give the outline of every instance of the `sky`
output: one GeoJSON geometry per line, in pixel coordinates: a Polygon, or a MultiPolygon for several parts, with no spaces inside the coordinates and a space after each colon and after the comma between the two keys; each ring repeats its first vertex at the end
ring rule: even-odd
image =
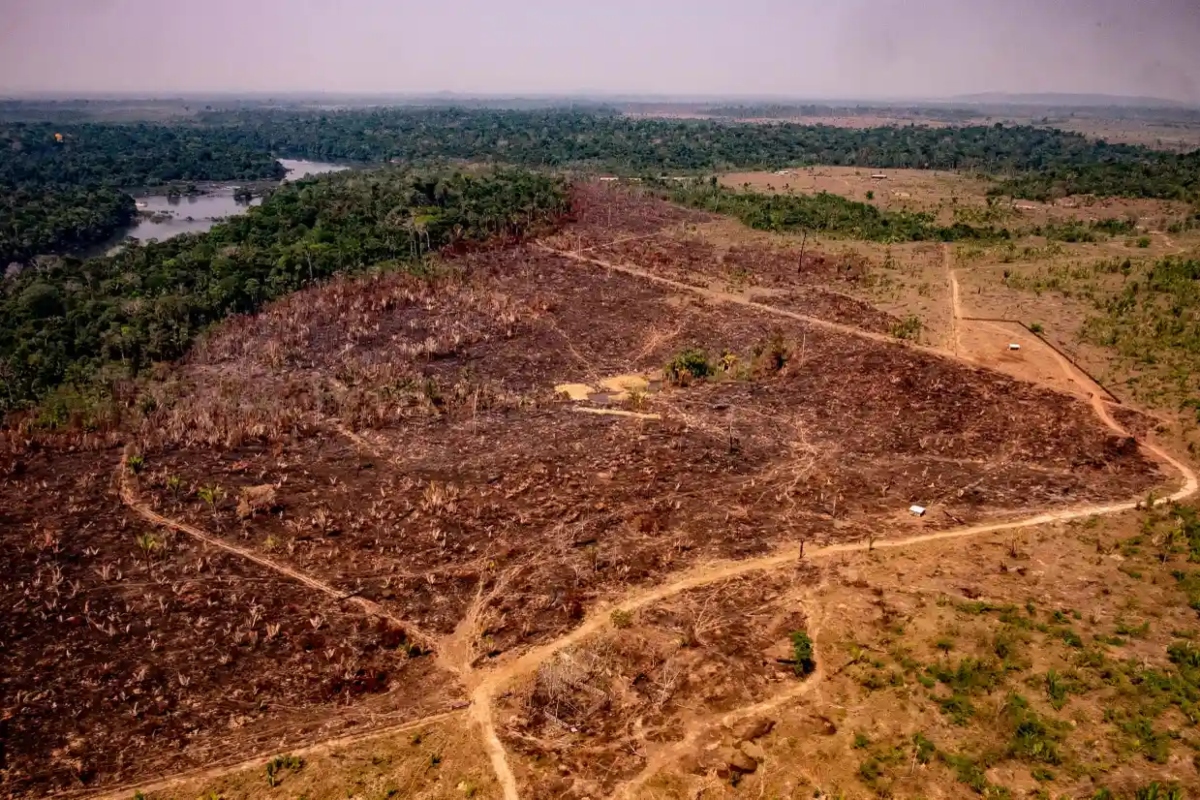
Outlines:
{"type": "Polygon", "coordinates": [[[303,0],[0,0],[0,93],[135,93],[154,94],[221,92],[456,93],[515,95],[584,93],[862,99],[933,98],[980,92],[1069,92],[1151,96],[1200,104],[1200,0],[303,0]]]}

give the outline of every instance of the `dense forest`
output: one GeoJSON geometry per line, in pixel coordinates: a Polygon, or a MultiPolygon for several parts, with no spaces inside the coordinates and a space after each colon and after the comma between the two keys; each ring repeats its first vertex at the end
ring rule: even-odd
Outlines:
{"type": "Polygon", "coordinates": [[[1027,126],[907,127],[890,126],[858,129],[778,123],[744,124],[704,120],[635,119],[596,111],[538,110],[525,111],[391,108],[319,113],[251,111],[204,113],[200,118],[221,127],[240,144],[285,156],[366,161],[490,160],[525,166],[581,166],[633,173],[693,172],[809,165],[842,165],[884,168],[926,168],[980,172],[1006,179],[997,191],[1034,199],[1059,191],[1179,199],[1196,198],[1200,190],[1200,153],[1181,155],[1131,145],[1111,144],[1059,130],[1027,126]]]}
{"type": "Polygon", "coordinates": [[[130,223],[136,214],[135,202],[129,195],[115,189],[23,184],[15,187],[0,186],[0,274],[10,262],[26,261],[36,255],[66,248],[81,247],[106,239],[116,230],[130,223]]]}
{"type": "Polygon", "coordinates": [[[931,214],[883,211],[870,204],[854,201],[826,192],[814,194],[773,194],[729,189],[721,186],[714,179],[706,180],[652,184],[676,203],[734,217],[754,229],[778,232],[809,231],[838,236],[889,243],[932,240],[941,241],[1007,239],[1011,234],[1010,230],[978,227],[961,222],[948,226],[938,225],[931,214]]]}
{"type": "Polygon", "coordinates": [[[135,373],[150,363],[178,357],[202,328],[230,314],[252,311],[265,302],[332,274],[386,262],[418,263],[428,252],[462,241],[479,241],[498,236],[519,237],[528,229],[567,210],[566,187],[556,179],[523,171],[499,171],[479,176],[422,174],[396,168],[344,174],[284,186],[258,207],[214,227],[209,233],[180,236],[160,243],[127,247],[115,256],[87,260],[63,259],[49,267],[26,271],[9,281],[0,303],[0,412],[15,409],[65,381],[84,383],[105,363],[119,365],[123,374],[135,373]]]}
{"type": "Polygon", "coordinates": [[[1173,154],[1156,151],[1147,151],[1141,154],[1078,164],[1049,164],[1044,170],[1022,174],[1001,182],[991,189],[989,193],[1043,201],[1070,195],[1085,194],[1154,198],[1200,202],[1200,151],[1183,154],[1173,154]]]}
{"type": "Polygon", "coordinates": [[[0,192],[6,196],[0,203],[0,266],[38,254],[91,244],[109,238],[116,230],[130,222],[135,212],[134,201],[124,190],[137,187],[151,187],[183,181],[280,179],[285,169],[267,152],[251,150],[216,129],[180,126],[86,124],[65,126],[14,123],[0,126],[0,192]]]}
{"type": "Polygon", "coordinates": [[[117,125],[92,123],[59,127],[44,123],[0,125],[0,185],[53,184],[123,188],[150,187],[176,182],[270,179],[281,179],[286,172],[269,151],[247,145],[232,131],[215,128],[180,125],[117,125]]]}
{"type": "Polygon", "coordinates": [[[122,207],[111,195],[84,212],[71,191],[110,191],[182,181],[276,179],[284,173],[276,157],[419,165],[480,161],[526,167],[588,168],[635,174],[692,173],[818,164],[894,168],[930,168],[978,172],[1001,178],[992,192],[1037,200],[1075,193],[1200,200],[1200,152],[1177,154],[1091,140],[1081,135],[1031,126],[883,127],[857,129],[777,123],[749,124],[709,120],[634,119],[601,109],[534,109],[518,110],[402,107],[353,109],[327,112],[258,108],[196,112],[192,119],[162,124],[73,123],[61,125],[40,122],[0,124],[0,192],[44,195],[37,212],[16,213],[11,202],[0,207],[0,264],[26,259],[33,253],[106,238],[124,220],[122,207]]]}

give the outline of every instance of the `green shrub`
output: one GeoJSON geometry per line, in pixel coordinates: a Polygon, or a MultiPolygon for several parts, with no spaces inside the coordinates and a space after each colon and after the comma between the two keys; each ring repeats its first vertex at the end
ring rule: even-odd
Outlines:
{"type": "Polygon", "coordinates": [[[1083,641],[1079,634],[1070,627],[1060,629],[1060,635],[1063,641],[1069,646],[1076,648],[1083,648],[1083,641]]]}
{"type": "Polygon", "coordinates": [[[1046,720],[1039,716],[1020,695],[1010,694],[1006,702],[1005,717],[1014,730],[1008,748],[1009,756],[1023,761],[1053,765],[1061,764],[1058,745],[1063,736],[1064,727],[1061,723],[1046,720]]]}
{"type": "Polygon", "coordinates": [[[677,355],[667,366],[665,371],[668,381],[677,385],[686,385],[693,380],[702,380],[714,374],[715,370],[709,361],[707,353],[699,349],[688,349],[677,355]]]}
{"type": "Polygon", "coordinates": [[[915,755],[917,761],[921,764],[928,764],[932,759],[936,753],[936,748],[933,742],[919,732],[913,735],[913,742],[916,750],[915,755]]]}
{"type": "Polygon", "coordinates": [[[919,339],[923,326],[921,321],[916,315],[909,315],[904,319],[893,324],[890,330],[890,334],[897,339],[915,341],[919,339]]]}
{"type": "Polygon", "coordinates": [[[754,364],[759,370],[769,373],[779,372],[787,363],[791,356],[791,351],[780,332],[775,332],[765,341],[757,343],[753,349],[754,364]]]}
{"type": "Polygon", "coordinates": [[[1171,662],[1182,667],[1195,669],[1200,668],[1200,649],[1190,642],[1176,642],[1168,647],[1168,655],[1171,662]]]}
{"type": "Polygon", "coordinates": [[[942,758],[946,765],[955,772],[956,778],[979,794],[983,794],[990,785],[986,777],[984,769],[970,757],[963,755],[951,755],[943,754],[942,758]]]}
{"type": "Polygon", "coordinates": [[[1068,693],[1068,687],[1055,670],[1050,670],[1047,674],[1045,680],[1047,694],[1050,700],[1051,704],[1056,710],[1060,709],[1065,705],[1068,693]]]}
{"type": "Polygon", "coordinates": [[[1175,784],[1164,785],[1157,782],[1153,782],[1136,790],[1134,794],[1134,800],[1184,800],[1185,796],[1181,788],[1175,784]]]}
{"type": "Polygon", "coordinates": [[[304,767],[304,758],[290,755],[280,755],[267,762],[266,769],[267,785],[273,788],[279,785],[282,780],[282,773],[286,770],[297,771],[304,767]]]}
{"type": "Polygon", "coordinates": [[[975,713],[975,708],[968,698],[964,695],[956,693],[950,697],[939,701],[939,705],[943,713],[950,717],[952,723],[959,726],[967,726],[975,713]]]}
{"type": "Polygon", "coordinates": [[[1000,683],[1004,674],[1003,665],[994,660],[982,660],[971,657],[964,657],[956,665],[936,664],[926,667],[926,672],[942,683],[950,687],[954,692],[968,694],[990,691],[1000,683]]]}
{"type": "Polygon", "coordinates": [[[801,676],[809,675],[815,670],[814,649],[813,642],[807,633],[801,630],[791,633],[790,637],[793,651],[794,669],[796,675],[801,676]]]}
{"type": "Polygon", "coordinates": [[[1161,764],[1167,763],[1170,757],[1170,738],[1168,734],[1155,730],[1152,720],[1145,715],[1139,715],[1133,718],[1120,723],[1119,728],[1130,740],[1134,750],[1140,753],[1151,762],[1161,764]]]}

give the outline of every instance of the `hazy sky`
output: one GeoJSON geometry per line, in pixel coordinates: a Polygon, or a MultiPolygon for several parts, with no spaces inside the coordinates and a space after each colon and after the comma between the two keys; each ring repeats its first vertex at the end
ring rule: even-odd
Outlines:
{"type": "Polygon", "coordinates": [[[535,93],[777,94],[808,97],[915,97],[986,91],[1031,92],[1092,92],[1151,95],[1200,103],[1200,0],[0,0],[0,91],[134,92],[273,91],[535,93]]]}

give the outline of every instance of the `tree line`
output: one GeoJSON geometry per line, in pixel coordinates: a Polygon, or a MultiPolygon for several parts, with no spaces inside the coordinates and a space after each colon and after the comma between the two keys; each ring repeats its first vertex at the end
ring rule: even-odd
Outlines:
{"type": "Polygon", "coordinates": [[[384,262],[417,265],[429,252],[462,242],[478,242],[498,237],[518,237],[568,209],[565,184],[559,179],[526,171],[498,171],[481,175],[415,172],[398,168],[340,174],[283,186],[260,205],[203,233],[179,236],[160,243],[127,246],[113,256],[85,260],[66,258],[10,278],[0,299],[0,413],[18,408],[65,382],[84,386],[102,371],[124,375],[136,374],[150,363],[178,358],[201,329],[231,314],[251,312],[268,301],[339,272],[356,270],[384,262]]]}
{"type": "Polygon", "coordinates": [[[1122,152],[1123,156],[1075,164],[1050,163],[1042,170],[1029,172],[1006,179],[990,189],[988,193],[1041,201],[1072,195],[1084,194],[1177,200],[1200,203],[1200,151],[1183,154],[1149,151],[1131,154],[1122,152]]]}

